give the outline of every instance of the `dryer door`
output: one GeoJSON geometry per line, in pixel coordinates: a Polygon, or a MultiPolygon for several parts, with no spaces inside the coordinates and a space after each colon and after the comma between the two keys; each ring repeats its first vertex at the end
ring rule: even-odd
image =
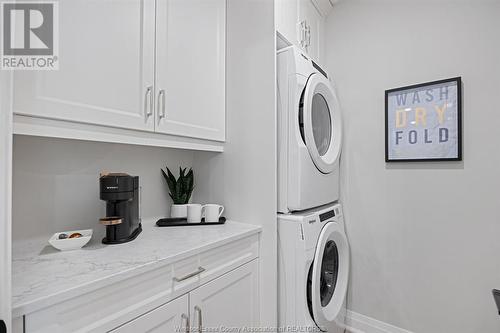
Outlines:
{"type": "Polygon", "coordinates": [[[346,295],[348,282],[349,260],[349,247],[344,232],[339,224],[332,222],[328,222],[323,228],[319,237],[315,253],[311,279],[311,298],[313,319],[321,330],[328,331],[332,326],[344,324],[335,322],[341,313],[346,295]]]}
{"type": "Polygon", "coordinates": [[[304,92],[303,101],[303,122],[304,140],[310,155],[316,167],[323,173],[330,173],[335,169],[335,164],[340,156],[342,140],[341,114],[339,104],[333,88],[327,78],[318,73],[310,75],[304,92]]]}

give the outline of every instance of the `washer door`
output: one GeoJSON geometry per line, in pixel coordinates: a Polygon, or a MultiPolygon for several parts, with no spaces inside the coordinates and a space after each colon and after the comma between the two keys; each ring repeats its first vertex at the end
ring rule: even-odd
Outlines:
{"type": "Polygon", "coordinates": [[[310,76],[305,88],[303,98],[303,122],[304,140],[313,161],[318,170],[325,174],[330,173],[334,170],[335,164],[340,157],[342,136],[341,115],[338,101],[330,82],[321,74],[315,73],[310,76]]]}
{"type": "Polygon", "coordinates": [[[333,221],[325,225],[321,231],[315,253],[314,262],[312,267],[311,282],[311,303],[313,319],[321,330],[328,331],[328,327],[331,327],[333,323],[341,312],[347,291],[349,264],[349,250],[347,240],[343,231],[339,225],[333,221]]]}

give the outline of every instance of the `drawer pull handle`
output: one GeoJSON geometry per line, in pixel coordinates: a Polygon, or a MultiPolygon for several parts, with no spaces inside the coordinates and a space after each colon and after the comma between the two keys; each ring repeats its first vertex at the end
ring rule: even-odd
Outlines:
{"type": "Polygon", "coordinates": [[[203,332],[203,326],[202,315],[202,311],[200,307],[199,306],[195,306],[194,309],[198,314],[198,332],[203,332]]]}
{"type": "Polygon", "coordinates": [[[190,327],[190,323],[189,316],[187,316],[187,315],[183,313],[181,316],[182,319],[186,321],[186,333],[190,333],[191,331],[190,327]]]}
{"type": "Polygon", "coordinates": [[[164,91],[163,89],[159,91],[158,96],[157,105],[158,119],[158,123],[160,123],[162,118],[165,118],[166,116],[165,105],[165,89],[164,91]]]}
{"type": "Polygon", "coordinates": [[[153,113],[153,98],[152,91],[153,87],[152,86],[148,86],[146,89],[145,95],[144,98],[144,108],[146,123],[148,119],[153,113]],[[148,108],[148,100],[149,102],[149,111],[148,108]]]}
{"type": "Polygon", "coordinates": [[[200,266],[197,271],[191,273],[179,278],[178,277],[174,277],[173,280],[177,282],[180,282],[195,276],[200,274],[205,271],[205,268],[204,268],[200,266]]]}

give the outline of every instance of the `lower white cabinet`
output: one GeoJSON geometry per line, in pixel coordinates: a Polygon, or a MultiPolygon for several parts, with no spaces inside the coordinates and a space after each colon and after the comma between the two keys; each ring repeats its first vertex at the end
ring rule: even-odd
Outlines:
{"type": "Polygon", "coordinates": [[[229,328],[242,328],[257,327],[259,324],[259,306],[258,273],[259,269],[257,259],[252,262],[242,266],[225,275],[196,289],[190,293],[190,311],[191,325],[195,328],[195,332],[209,332],[216,328],[227,328],[227,331],[237,331],[229,328]]]}
{"type": "Polygon", "coordinates": [[[179,332],[181,327],[185,327],[189,324],[188,311],[188,295],[184,295],[143,315],[140,317],[112,331],[114,333],[127,333],[148,332],[152,333],[179,332]]]}
{"type": "Polygon", "coordinates": [[[161,332],[198,332],[225,331],[239,331],[234,329],[258,327],[259,323],[258,284],[258,263],[256,259],[210,282],[199,287],[188,293],[143,315],[111,331],[115,333],[161,332]]]}
{"type": "Polygon", "coordinates": [[[185,332],[188,325],[195,331],[200,327],[206,329],[214,327],[254,327],[259,325],[259,234],[252,234],[243,238],[219,245],[207,250],[172,262],[127,278],[108,281],[108,285],[95,289],[89,286],[90,290],[67,299],[61,299],[55,303],[25,312],[15,311],[13,333],[61,333],[76,332],[80,333],[127,332],[185,332]]]}

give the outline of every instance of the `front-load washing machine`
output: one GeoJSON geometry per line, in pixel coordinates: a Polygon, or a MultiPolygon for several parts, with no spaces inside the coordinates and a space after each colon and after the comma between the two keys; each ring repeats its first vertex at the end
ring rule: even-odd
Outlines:
{"type": "Polygon", "coordinates": [[[278,213],[287,213],[309,209],[339,200],[339,161],[342,144],[342,134],[341,113],[337,97],[329,77],[323,69],[294,45],[277,51],[278,125],[278,213]]]}
{"type": "Polygon", "coordinates": [[[345,328],[345,303],[348,284],[349,269],[350,263],[348,242],[345,233],[341,204],[335,204],[295,214],[283,215],[278,215],[278,270],[279,292],[279,326],[284,328],[307,332],[316,331],[321,331],[333,333],[343,333],[345,328]]]}

